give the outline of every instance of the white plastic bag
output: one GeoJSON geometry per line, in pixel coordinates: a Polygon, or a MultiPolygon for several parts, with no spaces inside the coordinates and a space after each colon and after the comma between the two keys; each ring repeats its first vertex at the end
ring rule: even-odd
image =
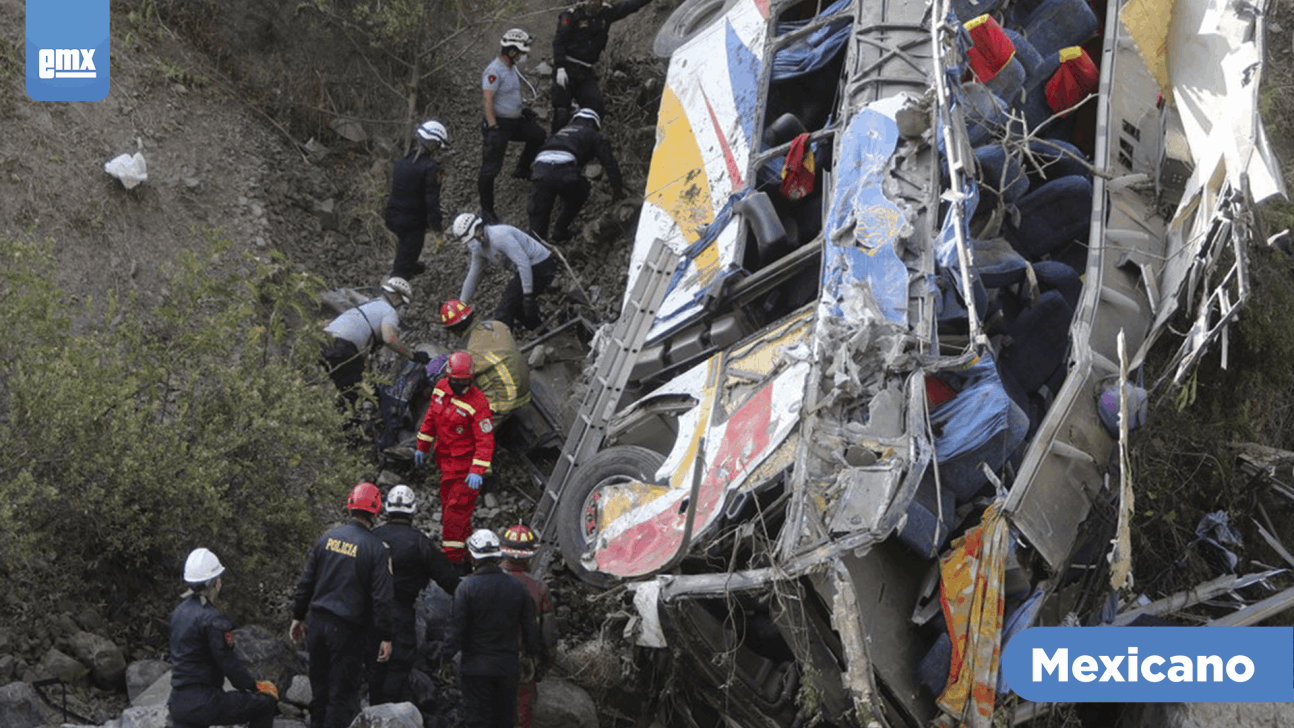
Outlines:
{"type": "Polygon", "coordinates": [[[123,154],[105,163],[104,168],[106,173],[119,179],[126,189],[130,189],[147,180],[147,163],[141,152],[137,152],[133,154],[123,154]]]}

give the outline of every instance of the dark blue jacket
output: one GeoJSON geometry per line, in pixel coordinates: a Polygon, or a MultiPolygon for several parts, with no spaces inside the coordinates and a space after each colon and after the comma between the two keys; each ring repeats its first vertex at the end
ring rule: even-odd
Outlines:
{"type": "Polygon", "coordinates": [[[600,131],[581,119],[565,126],[546,140],[540,150],[559,150],[568,152],[575,157],[577,167],[582,167],[596,157],[604,167],[613,190],[618,193],[623,191],[623,182],[620,169],[609,142],[600,131]]]}
{"type": "Polygon", "coordinates": [[[430,154],[415,147],[407,156],[397,161],[394,170],[391,192],[388,198],[384,221],[389,230],[396,231],[419,229],[429,229],[437,233],[443,232],[443,220],[440,206],[441,174],[438,163],[430,154]]]}
{"type": "Polygon", "coordinates": [[[582,4],[571,7],[559,14],[558,25],[553,42],[554,68],[568,67],[567,58],[571,57],[591,65],[597,62],[608,41],[609,28],[612,23],[635,12],[647,4],[651,0],[626,0],[618,3],[604,3],[597,14],[591,14],[586,6],[582,4]]]}
{"type": "Polygon", "coordinates": [[[170,615],[170,657],[172,665],[172,689],[190,685],[204,685],[220,689],[226,677],[236,689],[252,691],[256,689],[256,682],[241,658],[235,653],[232,622],[204,597],[194,596],[183,599],[170,615]]]}
{"type": "Polygon", "coordinates": [[[541,648],[535,605],[524,585],[510,574],[502,571],[497,559],[477,568],[474,574],[463,579],[455,593],[448,645],[451,652],[462,649],[460,675],[516,676],[520,673],[519,640],[528,654],[538,655],[541,648]]]}
{"type": "Polygon", "coordinates": [[[371,625],[379,641],[390,641],[392,632],[393,582],[389,555],[385,543],[377,537],[359,520],[352,519],[322,535],[311,550],[295,591],[292,612],[294,619],[303,620],[309,610],[322,609],[361,628],[367,628],[371,625]]]}
{"type": "Polygon", "coordinates": [[[432,579],[449,594],[454,594],[460,580],[458,572],[445,555],[429,538],[405,519],[396,518],[373,530],[373,534],[386,543],[389,549],[394,577],[394,597],[396,601],[411,606],[422,591],[432,579]]]}

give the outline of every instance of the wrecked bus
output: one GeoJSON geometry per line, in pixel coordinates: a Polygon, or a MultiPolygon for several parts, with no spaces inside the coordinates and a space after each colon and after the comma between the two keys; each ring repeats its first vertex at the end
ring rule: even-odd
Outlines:
{"type": "Polygon", "coordinates": [[[1284,191],[1255,107],[1263,60],[1263,7],[1210,0],[991,0],[984,2],[710,0],[678,10],[710,21],[673,49],[658,118],[656,139],[621,317],[600,333],[580,408],[534,515],[535,526],[578,576],[598,586],[625,583],[633,590],[638,643],[684,655],[691,699],[678,704],[686,725],[923,725],[940,715],[986,725],[999,689],[995,654],[1013,631],[1097,604],[1095,574],[1119,573],[1127,558],[1120,443],[1143,419],[1144,394],[1173,387],[1220,337],[1248,295],[1244,249],[1254,241],[1254,202],[1284,191]],[[1145,372],[1145,355],[1175,317],[1194,321],[1165,372],[1145,372]]]}

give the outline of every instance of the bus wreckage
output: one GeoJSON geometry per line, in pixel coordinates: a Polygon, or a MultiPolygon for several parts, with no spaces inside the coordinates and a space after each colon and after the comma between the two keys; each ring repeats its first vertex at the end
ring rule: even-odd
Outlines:
{"type": "Polygon", "coordinates": [[[1219,338],[1247,298],[1246,248],[1259,242],[1255,202],[1284,191],[1257,112],[1264,34],[1264,5],[1220,0],[941,0],[934,5],[902,0],[693,0],[677,11],[712,17],[672,52],[622,315],[599,334],[587,390],[534,516],[536,527],[580,577],[599,586],[624,583],[634,592],[636,641],[683,656],[695,678],[683,725],[924,725],[937,718],[988,726],[1000,693],[997,658],[1012,633],[1093,607],[1092,574],[1118,586],[1127,575],[1127,472],[1120,465],[1128,430],[1144,424],[1146,398],[1174,388],[1219,338]],[[1194,322],[1165,371],[1146,372],[1145,355],[1173,319],[1194,322]]]}

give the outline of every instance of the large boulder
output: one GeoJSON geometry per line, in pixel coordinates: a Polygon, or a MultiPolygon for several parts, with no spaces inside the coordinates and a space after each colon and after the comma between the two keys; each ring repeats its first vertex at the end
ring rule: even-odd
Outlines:
{"type": "Polygon", "coordinates": [[[535,728],[598,728],[598,717],[595,703],[586,691],[570,682],[555,678],[549,678],[537,684],[537,693],[533,709],[532,722],[535,728]]]}
{"type": "Polygon", "coordinates": [[[7,728],[34,728],[56,720],[58,716],[44,704],[32,686],[24,682],[13,682],[0,688],[0,726],[7,728]]]}
{"type": "Polygon", "coordinates": [[[350,728],[423,728],[423,722],[422,715],[412,703],[390,703],[367,707],[351,723],[350,728]]]}
{"type": "Polygon", "coordinates": [[[135,701],[138,696],[154,685],[161,676],[168,675],[169,667],[164,661],[148,659],[132,662],[127,666],[125,675],[127,695],[133,705],[138,705],[135,701]]]}
{"type": "Polygon", "coordinates": [[[36,679],[56,678],[69,685],[83,685],[87,683],[90,672],[88,667],[76,659],[54,648],[50,647],[32,670],[36,679]]]}
{"type": "Polygon", "coordinates": [[[234,630],[236,653],[247,663],[249,670],[255,678],[272,680],[276,685],[287,685],[293,675],[307,673],[307,665],[298,651],[287,637],[259,625],[248,625],[234,630]]]}
{"type": "Polygon", "coordinates": [[[90,668],[90,675],[95,684],[102,688],[112,690],[120,689],[124,684],[126,665],[125,655],[121,648],[108,639],[86,631],[76,631],[65,641],[65,647],[69,653],[90,668]]]}

